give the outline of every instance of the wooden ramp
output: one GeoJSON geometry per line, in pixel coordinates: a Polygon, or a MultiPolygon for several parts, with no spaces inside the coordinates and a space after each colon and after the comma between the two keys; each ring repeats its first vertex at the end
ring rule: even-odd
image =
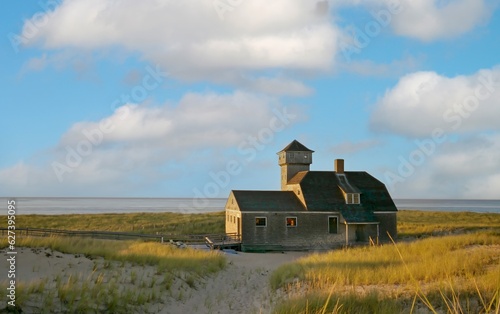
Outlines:
{"type": "Polygon", "coordinates": [[[212,250],[216,250],[231,249],[239,251],[241,250],[241,241],[238,240],[231,237],[226,236],[222,236],[220,239],[216,239],[213,237],[206,236],[205,239],[205,244],[212,250]]]}

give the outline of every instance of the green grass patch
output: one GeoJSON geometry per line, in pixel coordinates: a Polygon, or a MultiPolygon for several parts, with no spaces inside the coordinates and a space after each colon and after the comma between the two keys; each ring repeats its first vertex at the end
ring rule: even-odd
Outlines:
{"type": "Polygon", "coordinates": [[[224,217],[224,212],[207,213],[199,214],[186,214],[165,212],[167,213],[139,213],[117,214],[80,214],[58,215],[18,215],[16,218],[16,228],[40,228],[87,231],[100,231],[133,232],[143,234],[163,234],[170,235],[193,234],[217,234],[225,232],[224,217]]]}
{"type": "Polygon", "coordinates": [[[437,212],[423,211],[403,210],[398,212],[398,235],[400,238],[409,237],[417,237],[431,235],[439,235],[456,232],[470,231],[493,228],[500,229],[500,214],[492,213],[455,212],[437,212]]]}

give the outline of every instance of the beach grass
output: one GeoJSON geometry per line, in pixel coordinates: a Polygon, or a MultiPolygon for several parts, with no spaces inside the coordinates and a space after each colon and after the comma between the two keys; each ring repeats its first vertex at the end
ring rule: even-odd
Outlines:
{"type": "Polygon", "coordinates": [[[171,235],[194,234],[217,234],[224,233],[224,212],[219,212],[198,214],[166,213],[135,213],[113,214],[79,214],[57,215],[18,215],[16,218],[16,228],[39,228],[68,230],[91,231],[103,231],[126,232],[145,234],[160,234],[171,235]]]}
{"type": "MultiPolygon", "coordinates": [[[[285,296],[275,307],[275,313],[451,313],[500,312],[500,214],[412,211],[398,211],[398,223],[399,243],[378,246],[350,248],[312,255],[281,267],[271,274],[270,283],[273,290],[283,291],[285,296]]],[[[44,281],[20,285],[21,299],[30,299],[32,294],[44,290],[53,294],[53,298],[45,298],[48,307],[63,304],[68,311],[95,312],[106,310],[126,313],[131,309],[123,305],[142,306],[149,302],[162,302],[158,295],[167,291],[177,300],[185,300],[187,292],[183,289],[172,291],[179,279],[188,287],[196,287],[197,278],[224,268],[226,259],[217,254],[178,249],[164,244],[133,241],[121,241],[69,238],[47,238],[19,237],[16,246],[43,247],[66,253],[99,256],[114,263],[155,266],[160,277],[146,282],[134,271],[127,275],[127,284],[140,285],[144,289],[134,289],[109,277],[107,264],[94,274],[90,284],[81,284],[88,281],[64,278],[57,281],[55,287],[44,281]],[[100,290],[109,292],[105,299],[100,290]],[[99,298],[97,303],[85,301],[99,298]]],[[[17,215],[17,227],[62,229],[69,230],[120,231],[147,234],[207,234],[224,232],[224,212],[203,214],[158,213],[74,215],[17,215]]],[[[0,247],[6,247],[6,241],[1,240],[0,247]]]]}
{"type": "Polygon", "coordinates": [[[419,237],[433,235],[439,235],[469,231],[489,229],[500,229],[500,214],[496,213],[453,212],[438,212],[428,211],[406,210],[402,210],[398,212],[398,235],[400,238],[411,237],[419,237]]]}
{"type": "MultiPolygon", "coordinates": [[[[22,237],[17,239],[16,244],[17,247],[26,247],[37,248],[42,247],[47,248],[64,253],[75,254],[79,254],[92,257],[102,257],[107,260],[124,262],[128,262],[139,265],[148,265],[157,266],[160,271],[186,271],[195,273],[201,275],[212,273],[225,268],[225,257],[217,252],[197,250],[188,248],[184,249],[179,249],[174,246],[153,242],[103,240],[73,237],[22,237]]],[[[0,248],[7,248],[7,239],[5,238],[0,240],[0,248]]]]}
{"type": "Polygon", "coordinates": [[[271,276],[271,285],[273,289],[281,288],[290,293],[290,299],[276,307],[276,313],[322,313],[325,306],[328,313],[399,313],[419,306],[434,312],[436,308],[445,309],[445,313],[458,313],[468,307],[472,309],[463,313],[474,313],[480,310],[500,309],[500,233],[496,231],[486,231],[465,234],[434,237],[408,242],[371,247],[352,248],[320,254],[314,254],[278,268],[271,276]],[[455,307],[457,311],[446,309],[455,307]]]}
{"type": "MultiPolygon", "coordinates": [[[[225,227],[224,212],[220,212],[197,214],[168,213],[141,213],[119,214],[81,214],[59,215],[18,215],[16,223],[17,228],[40,228],[87,231],[107,231],[128,232],[144,234],[159,234],[172,235],[195,234],[217,234],[224,233],[225,227]]],[[[409,210],[400,210],[398,214],[398,234],[400,238],[413,237],[418,237],[492,228],[500,228],[500,214],[491,213],[455,212],[440,212],[409,210]]]]}
{"type": "MultiPolygon", "coordinates": [[[[181,249],[171,245],[151,242],[105,240],[71,237],[21,237],[16,240],[16,247],[41,248],[55,252],[73,254],[78,257],[87,258],[93,261],[93,269],[86,273],[67,274],[62,273],[54,278],[42,278],[28,282],[18,281],[16,289],[16,304],[19,309],[36,312],[93,313],[139,313],[152,304],[163,303],[166,297],[196,287],[202,279],[226,267],[226,258],[217,251],[206,251],[187,248],[181,249]]],[[[7,248],[6,238],[0,240],[0,249],[7,248]]],[[[8,285],[3,281],[0,286],[4,291],[8,285]]]]}

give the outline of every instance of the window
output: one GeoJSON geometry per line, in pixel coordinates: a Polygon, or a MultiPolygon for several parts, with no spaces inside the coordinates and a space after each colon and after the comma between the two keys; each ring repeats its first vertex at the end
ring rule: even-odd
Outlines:
{"type": "Polygon", "coordinates": [[[358,193],[350,193],[346,194],[346,204],[360,204],[360,194],[358,193]]]}
{"type": "Polygon", "coordinates": [[[255,225],[261,227],[265,227],[267,224],[267,218],[265,217],[256,217],[255,220],[255,225]]]}
{"type": "Polygon", "coordinates": [[[329,216],[331,217],[328,217],[328,225],[329,233],[332,234],[337,234],[338,232],[338,217],[333,216],[329,216]]]}
{"type": "Polygon", "coordinates": [[[297,218],[295,217],[286,217],[286,226],[289,227],[296,227],[297,225],[297,218]]]}

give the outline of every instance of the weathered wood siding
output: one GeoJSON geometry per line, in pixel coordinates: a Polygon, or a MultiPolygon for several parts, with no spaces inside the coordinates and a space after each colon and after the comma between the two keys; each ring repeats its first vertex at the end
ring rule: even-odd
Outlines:
{"type": "MultiPolygon", "coordinates": [[[[351,224],[353,225],[349,225],[349,233],[351,237],[355,239],[354,241],[357,242],[368,242],[371,240],[370,239],[375,242],[377,241],[377,224],[351,224]],[[351,233],[352,231],[354,234],[353,236],[351,233]]],[[[350,242],[349,244],[355,244],[350,242]]]]}
{"type": "Polygon", "coordinates": [[[397,212],[391,213],[380,213],[374,212],[375,215],[380,223],[379,228],[380,235],[379,236],[379,242],[390,242],[390,239],[386,232],[389,232],[392,238],[395,240],[397,239],[397,212]]]}
{"type": "Polygon", "coordinates": [[[236,202],[233,194],[231,193],[226,204],[225,209],[225,230],[226,234],[241,234],[241,213],[236,202]]]}
{"type": "MultiPolygon", "coordinates": [[[[346,240],[345,234],[346,230],[345,225],[340,214],[335,212],[325,213],[294,213],[272,212],[244,212],[242,215],[242,248],[253,249],[272,247],[286,249],[323,249],[339,247],[345,244],[346,240]],[[333,216],[338,218],[337,234],[333,234],[329,233],[329,226],[328,217],[333,216]],[[255,221],[257,217],[263,217],[267,218],[267,226],[256,226],[255,221]],[[292,227],[286,225],[286,217],[297,217],[297,225],[292,227]]],[[[354,231],[349,233],[349,241],[356,241],[356,235],[354,231]]]]}

